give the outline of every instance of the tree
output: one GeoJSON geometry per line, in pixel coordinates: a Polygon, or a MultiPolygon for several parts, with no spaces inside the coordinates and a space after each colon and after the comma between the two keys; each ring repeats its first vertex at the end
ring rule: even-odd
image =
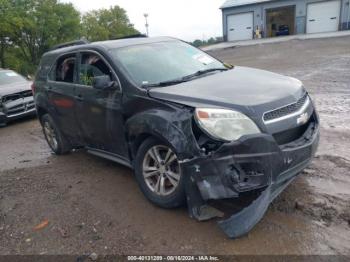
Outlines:
{"type": "Polygon", "coordinates": [[[13,46],[19,49],[20,58],[30,65],[28,68],[32,68],[32,74],[43,53],[47,51],[54,45],[63,42],[74,40],[80,35],[80,13],[74,8],[72,4],[68,4],[60,3],[56,0],[0,0],[2,8],[0,13],[1,17],[5,14],[3,23],[6,27],[9,40],[13,46]]]}
{"type": "Polygon", "coordinates": [[[0,23],[0,67],[6,68],[7,64],[5,58],[5,53],[8,49],[11,43],[10,41],[11,29],[11,28],[7,21],[11,15],[11,13],[5,11],[9,9],[9,1],[1,0],[0,1],[0,18],[1,16],[0,23]]]}
{"type": "Polygon", "coordinates": [[[203,41],[198,39],[196,40],[192,43],[195,47],[199,47],[203,45],[203,41]]]}
{"type": "Polygon", "coordinates": [[[207,45],[211,45],[216,43],[216,39],[212,37],[207,41],[207,45]]]}
{"type": "Polygon", "coordinates": [[[102,9],[89,12],[83,16],[82,21],[82,33],[84,37],[91,41],[96,41],[116,39],[130,35],[139,34],[139,33],[130,22],[125,10],[119,6],[115,6],[108,9],[102,9]]]}
{"type": "Polygon", "coordinates": [[[117,6],[88,13],[81,19],[80,13],[70,4],[62,3],[58,0],[0,0],[0,67],[7,67],[16,70],[23,74],[30,74],[34,73],[42,55],[52,47],[57,44],[79,39],[84,36],[92,41],[112,39],[139,33],[130,22],[128,18],[125,10],[117,6]]]}
{"type": "Polygon", "coordinates": [[[193,46],[198,47],[209,45],[211,45],[222,42],[223,41],[222,37],[212,37],[207,40],[200,40],[198,39],[193,42],[192,43],[193,46]]]}

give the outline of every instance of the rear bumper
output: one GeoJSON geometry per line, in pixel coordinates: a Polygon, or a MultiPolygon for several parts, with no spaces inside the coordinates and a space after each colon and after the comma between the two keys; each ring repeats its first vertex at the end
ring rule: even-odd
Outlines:
{"type": "Polygon", "coordinates": [[[184,171],[188,175],[187,188],[188,204],[190,216],[199,220],[211,219],[221,213],[207,205],[207,200],[214,200],[239,198],[244,192],[261,192],[259,196],[248,206],[228,219],[218,223],[229,237],[236,238],[249,232],[262,218],[273,199],[278,196],[309,163],[315,155],[319,142],[319,135],[318,119],[314,123],[310,124],[303,136],[289,144],[280,147],[271,135],[264,134],[247,137],[235,142],[224,145],[214,153],[183,162],[182,167],[184,171]]]}

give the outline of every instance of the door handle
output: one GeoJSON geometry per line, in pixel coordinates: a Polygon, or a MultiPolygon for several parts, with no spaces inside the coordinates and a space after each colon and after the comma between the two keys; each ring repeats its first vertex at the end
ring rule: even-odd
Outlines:
{"type": "Polygon", "coordinates": [[[252,27],[248,27],[245,29],[252,29],[252,27]]]}
{"type": "Polygon", "coordinates": [[[332,17],[329,19],[333,20],[337,18],[338,17],[332,17]]]}
{"type": "Polygon", "coordinates": [[[231,27],[230,31],[234,31],[233,27],[232,29],[231,27]]]}
{"type": "Polygon", "coordinates": [[[73,97],[78,101],[83,101],[84,100],[82,96],[83,95],[78,95],[73,97]]]}
{"type": "Polygon", "coordinates": [[[316,19],[313,19],[309,20],[309,22],[314,22],[315,20],[316,19]]]}

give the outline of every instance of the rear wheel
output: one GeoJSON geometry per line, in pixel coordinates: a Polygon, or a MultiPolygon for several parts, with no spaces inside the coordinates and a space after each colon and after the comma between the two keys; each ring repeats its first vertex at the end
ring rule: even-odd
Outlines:
{"type": "Polygon", "coordinates": [[[43,130],[44,135],[47,142],[51,149],[55,154],[60,155],[65,154],[71,151],[71,149],[70,145],[56,125],[53,120],[49,114],[46,114],[41,117],[41,122],[43,130]]]}
{"type": "Polygon", "coordinates": [[[185,202],[185,187],[179,162],[176,154],[173,149],[169,146],[152,138],[150,138],[143,143],[138,151],[135,161],[135,168],[136,178],[141,189],[144,194],[152,203],[165,208],[172,208],[180,206],[185,202]]]}

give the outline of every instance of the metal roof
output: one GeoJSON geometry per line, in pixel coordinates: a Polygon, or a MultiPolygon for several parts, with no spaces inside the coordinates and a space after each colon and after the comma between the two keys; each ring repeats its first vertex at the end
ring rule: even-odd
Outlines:
{"type": "Polygon", "coordinates": [[[221,5],[220,9],[224,9],[226,8],[242,6],[247,5],[259,3],[273,1],[271,0],[226,0],[222,6],[221,5]]]}

